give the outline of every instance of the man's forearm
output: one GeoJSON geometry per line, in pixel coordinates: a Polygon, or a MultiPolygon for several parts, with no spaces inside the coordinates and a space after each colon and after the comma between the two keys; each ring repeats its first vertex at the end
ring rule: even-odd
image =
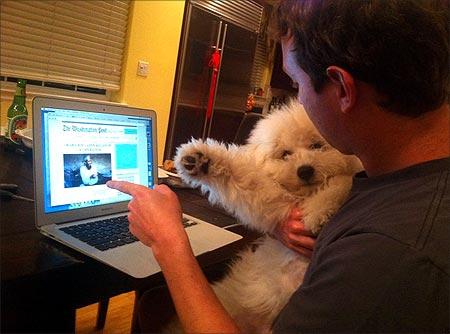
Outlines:
{"type": "Polygon", "coordinates": [[[166,262],[160,263],[175,305],[176,310],[184,329],[188,333],[238,333],[239,330],[231,317],[220,302],[210,286],[192,252],[178,257],[173,257],[166,262]]]}

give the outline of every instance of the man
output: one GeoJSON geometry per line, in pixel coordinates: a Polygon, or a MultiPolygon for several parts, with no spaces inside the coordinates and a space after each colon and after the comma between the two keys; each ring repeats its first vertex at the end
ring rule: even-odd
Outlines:
{"type": "MultiPolygon", "coordinates": [[[[273,327],[275,333],[306,332],[449,332],[449,326],[450,180],[450,109],[448,103],[449,76],[448,5],[447,1],[387,0],[284,0],[276,11],[278,33],[282,45],[284,69],[299,86],[299,97],[312,120],[326,139],[343,153],[356,154],[361,160],[369,177],[357,176],[349,199],[319,235],[304,282],[280,314],[273,327]]],[[[180,223],[181,210],[175,195],[166,186],[157,186],[153,192],[144,187],[121,182],[111,182],[110,186],[134,195],[130,205],[130,230],[152,249],[160,264],[181,322],[187,332],[236,332],[240,331],[215,297],[192,254],[186,235],[180,223]]],[[[291,218],[279,228],[279,238],[293,247],[306,252],[312,245],[311,239],[304,235],[298,212],[294,212],[291,218]],[[292,246],[292,231],[303,236],[292,246]]]]}
{"type": "Polygon", "coordinates": [[[80,174],[83,184],[84,185],[89,186],[97,184],[98,180],[98,175],[97,168],[93,164],[90,155],[86,155],[83,161],[83,164],[80,168],[80,174]]]}
{"type": "Polygon", "coordinates": [[[299,96],[314,123],[329,142],[343,153],[356,154],[362,161],[369,178],[356,178],[350,198],[319,236],[309,270],[302,285],[281,313],[274,326],[274,332],[318,331],[379,332],[449,332],[449,305],[450,183],[448,82],[449,78],[448,3],[444,7],[442,1],[395,1],[284,1],[278,10],[279,29],[282,40],[285,70],[300,87],[299,96]]]}

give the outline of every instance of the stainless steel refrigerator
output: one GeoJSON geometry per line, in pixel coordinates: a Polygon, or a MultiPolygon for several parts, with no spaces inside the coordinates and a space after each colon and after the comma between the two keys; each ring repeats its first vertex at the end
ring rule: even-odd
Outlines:
{"type": "Polygon", "coordinates": [[[231,143],[246,109],[247,96],[253,89],[251,82],[257,38],[263,14],[263,6],[252,0],[192,0],[187,2],[173,95],[164,158],[172,159],[178,146],[192,138],[212,138],[231,143]]]}

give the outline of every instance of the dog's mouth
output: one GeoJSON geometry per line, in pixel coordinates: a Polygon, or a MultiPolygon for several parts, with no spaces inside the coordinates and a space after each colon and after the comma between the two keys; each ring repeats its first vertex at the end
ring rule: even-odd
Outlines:
{"type": "Polygon", "coordinates": [[[291,183],[279,183],[282,188],[283,188],[290,193],[301,195],[306,195],[310,194],[318,189],[322,187],[322,182],[311,180],[307,182],[302,182],[298,179],[297,182],[291,183]]]}
{"type": "Polygon", "coordinates": [[[317,186],[322,183],[321,182],[313,180],[304,181],[300,180],[301,187],[302,186],[309,187],[313,187],[317,186]]]}

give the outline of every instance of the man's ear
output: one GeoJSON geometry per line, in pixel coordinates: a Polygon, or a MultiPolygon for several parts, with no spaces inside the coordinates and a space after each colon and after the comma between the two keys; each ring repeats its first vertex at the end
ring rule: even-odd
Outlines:
{"type": "Polygon", "coordinates": [[[348,72],[340,67],[334,66],[329,66],[326,72],[331,82],[334,86],[336,91],[337,98],[342,112],[346,113],[350,111],[353,107],[356,101],[356,88],[353,76],[348,72]]]}

